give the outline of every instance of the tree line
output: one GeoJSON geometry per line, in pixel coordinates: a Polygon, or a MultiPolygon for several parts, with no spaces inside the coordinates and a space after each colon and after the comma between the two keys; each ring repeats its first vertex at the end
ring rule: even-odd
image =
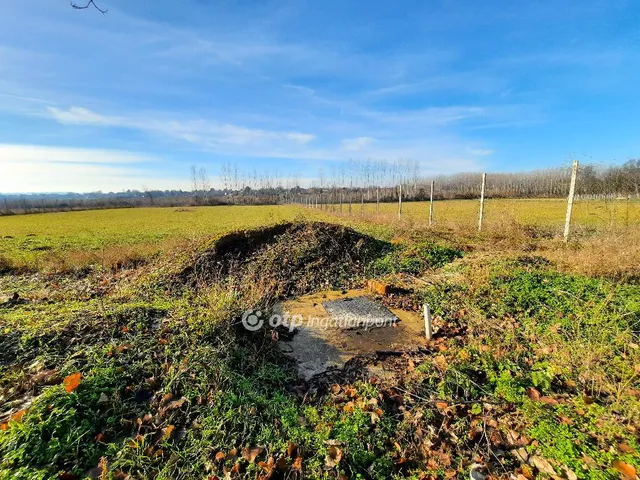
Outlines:
{"type": "MultiPolygon", "coordinates": [[[[146,188],[116,192],[24,194],[0,194],[0,214],[31,213],[52,211],[149,206],[184,207],[201,205],[301,203],[318,200],[318,196],[326,201],[336,201],[341,197],[347,201],[392,201],[398,198],[400,187],[405,201],[427,200],[430,195],[431,181],[434,181],[434,199],[454,199],[477,198],[480,191],[481,173],[461,173],[428,177],[421,175],[418,161],[410,160],[385,161],[381,160],[350,160],[328,166],[319,167],[314,173],[298,171],[288,176],[270,169],[246,169],[234,162],[222,162],[214,187],[206,168],[192,165],[190,169],[191,190],[151,190],[146,188]]],[[[488,173],[486,196],[496,198],[539,198],[562,197],[568,193],[570,177],[570,166],[525,172],[488,173]]],[[[621,165],[606,166],[590,164],[580,165],[576,193],[584,198],[604,196],[611,198],[633,196],[640,199],[640,159],[632,159],[621,165]]]]}

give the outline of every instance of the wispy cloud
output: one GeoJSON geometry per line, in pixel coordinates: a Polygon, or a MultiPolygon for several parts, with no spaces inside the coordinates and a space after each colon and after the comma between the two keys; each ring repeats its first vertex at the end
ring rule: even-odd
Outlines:
{"type": "Polygon", "coordinates": [[[361,150],[366,147],[372,144],[376,140],[371,137],[361,136],[363,137],[359,137],[348,139],[346,139],[341,142],[344,149],[350,151],[356,151],[361,150]]]}
{"type": "Polygon", "coordinates": [[[119,127],[133,129],[170,137],[209,147],[225,145],[262,145],[269,142],[291,142],[297,144],[307,144],[315,139],[315,135],[293,131],[271,131],[200,119],[181,120],[171,119],[161,119],[154,117],[103,115],[81,107],[71,107],[66,110],[48,106],[47,111],[51,117],[62,124],[71,125],[90,125],[104,127],[119,127]]]}

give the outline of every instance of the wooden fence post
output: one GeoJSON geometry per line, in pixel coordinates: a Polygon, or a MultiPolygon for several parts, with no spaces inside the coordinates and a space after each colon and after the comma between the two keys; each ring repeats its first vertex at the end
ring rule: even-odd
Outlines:
{"type": "Polygon", "coordinates": [[[478,226],[478,232],[482,231],[483,216],[484,210],[485,191],[486,185],[486,173],[483,173],[482,176],[481,197],[480,198],[480,208],[478,226]]]}
{"type": "Polygon", "coordinates": [[[575,185],[577,176],[578,168],[578,160],[574,160],[572,169],[572,173],[566,214],[564,232],[564,242],[567,243],[570,231],[570,227],[574,197],[575,193],[575,185]]]}
{"type": "Polygon", "coordinates": [[[364,216],[365,214],[365,210],[364,199],[365,201],[364,194],[365,196],[364,191],[363,189],[361,196],[361,216],[364,216]]]}
{"type": "Polygon", "coordinates": [[[398,216],[401,217],[402,213],[402,184],[399,185],[398,196],[398,216]]]}
{"type": "Polygon", "coordinates": [[[430,194],[429,218],[429,226],[431,226],[433,222],[433,207],[434,187],[434,181],[431,181],[430,194]]]}
{"type": "MultiPolygon", "coordinates": [[[[380,202],[379,191],[379,187],[376,187],[376,213],[379,214],[380,212],[380,202]]],[[[6,202],[6,199],[5,200],[6,202]]]]}

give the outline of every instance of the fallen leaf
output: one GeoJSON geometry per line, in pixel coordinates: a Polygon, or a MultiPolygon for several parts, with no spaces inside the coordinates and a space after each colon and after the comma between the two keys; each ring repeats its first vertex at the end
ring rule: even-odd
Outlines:
{"type": "Polygon", "coordinates": [[[344,391],[344,392],[348,397],[353,399],[354,398],[357,396],[357,390],[354,388],[349,388],[344,391]]]}
{"type": "Polygon", "coordinates": [[[629,479],[635,479],[637,472],[635,467],[620,460],[615,460],[613,463],[613,468],[629,479]]]}
{"type": "Polygon", "coordinates": [[[297,451],[297,447],[298,448],[296,444],[292,442],[288,442],[287,451],[287,453],[288,457],[293,458],[297,451]]]}
{"type": "Polygon", "coordinates": [[[18,411],[11,416],[11,420],[18,423],[22,422],[22,420],[24,416],[28,411],[27,409],[23,409],[18,411]]]}
{"type": "Polygon", "coordinates": [[[333,468],[339,465],[343,454],[341,450],[335,446],[329,446],[327,454],[325,458],[325,466],[328,468],[333,468]]]}
{"type": "Polygon", "coordinates": [[[225,460],[226,456],[227,455],[223,452],[221,451],[215,454],[215,461],[217,462],[221,462],[225,460]]]}
{"type": "Polygon", "coordinates": [[[561,467],[564,472],[567,479],[570,480],[578,480],[578,478],[575,472],[574,472],[566,466],[563,466],[561,467]]]}
{"type": "Polygon", "coordinates": [[[167,411],[179,409],[181,407],[186,403],[187,403],[187,399],[183,397],[181,399],[174,401],[169,402],[164,408],[165,413],[167,411]]]}
{"type": "Polygon", "coordinates": [[[64,378],[63,382],[66,392],[70,393],[77,389],[80,383],[82,376],[81,372],[76,372],[64,378]]]}
{"type": "Polygon", "coordinates": [[[635,452],[634,449],[627,444],[625,443],[619,443],[618,445],[618,449],[621,453],[630,454],[635,452]]]}
{"type": "Polygon", "coordinates": [[[436,402],[435,404],[438,409],[441,410],[445,410],[448,408],[448,404],[445,402],[436,402]]]}
{"type": "Polygon", "coordinates": [[[337,394],[340,393],[341,388],[339,384],[335,384],[331,386],[331,391],[333,394],[337,394]]]}
{"type": "Polygon", "coordinates": [[[549,462],[545,459],[539,456],[534,456],[529,458],[529,463],[535,466],[541,473],[545,473],[549,475],[557,475],[554,469],[549,462]]]}
{"type": "Polygon", "coordinates": [[[302,471],[303,460],[302,457],[297,457],[294,461],[292,468],[293,470],[302,471]]]}
{"type": "Polygon", "coordinates": [[[163,407],[170,402],[173,398],[173,394],[169,393],[166,393],[162,398],[159,405],[161,407],[163,407]]]}
{"type": "Polygon", "coordinates": [[[532,387],[531,387],[527,389],[527,395],[530,399],[535,401],[539,401],[541,396],[540,397],[540,392],[536,389],[532,387]]]}
{"type": "Polygon", "coordinates": [[[349,402],[345,404],[343,408],[345,412],[350,413],[354,412],[355,406],[354,402],[349,402]]]}
{"type": "Polygon", "coordinates": [[[173,425],[168,425],[163,431],[163,439],[166,440],[170,439],[175,429],[175,426],[173,425]]]}
{"type": "Polygon", "coordinates": [[[242,452],[242,456],[244,459],[250,463],[254,463],[257,456],[261,454],[263,452],[263,448],[258,447],[256,448],[250,449],[246,447],[245,447],[242,452]]]}

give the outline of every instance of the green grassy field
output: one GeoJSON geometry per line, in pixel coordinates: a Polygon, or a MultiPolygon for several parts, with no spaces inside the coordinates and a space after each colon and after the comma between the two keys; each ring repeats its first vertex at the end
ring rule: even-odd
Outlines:
{"type": "Polygon", "coordinates": [[[425,203],[407,203],[401,220],[394,204],[383,205],[381,215],[374,215],[374,204],[363,217],[355,204],[352,217],[294,206],[127,209],[0,217],[0,255],[7,260],[0,272],[0,479],[156,479],[261,479],[403,479],[422,480],[466,478],[479,467],[488,480],[564,478],[598,480],[633,479],[640,468],[640,337],[640,280],[637,205],[576,204],[576,238],[567,245],[552,235],[563,223],[564,201],[487,201],[486,232],[475,232],[477,201],[436,202],[436,225],[428,229],[425,203]],[[277,345],[278,333],[267,328],[251,334],[238,326],[246,309],[268,309],[276,300],[324,290],[362,287],[371,279],[401,288],[391,297],[378,300],[419,314],[425,302],[431,306],[438,334],[425,350],[362,358],[345,370],[307,383],[299,380],[294,366],[277,345]],[[258,236],[257,248],[226,257],[211,257],[211,238],[233,230],[260,227],[289,220],[329,220],[355,228],[346,234],[337,226],[297,224],[275,240],[258,236]]]}
{"type": "MultiPolygon", "coordinates": [[[[252,228],[263,225],[304,218],[327,219],[326,210],[308,209],[291,205],[279,206],[224,206],[188,208],[138,208],[40,214],[0,217],[0,256],[17,265],[38,269],[50,267],[54,269],[100,262],[113,263],[119,255],[147,255],[180,241],[210,236],[236,229],[252,228]]],[[[525,200],[490,200],[486,201],[484,225],[486,231],[500,231],[510,224],[532,225],[554,234],[562,232],[567,201],[561,199],[525,200]]],[[[591,201],[575,203],[573,222],[575,231],[618,229],[640,225],[640,202],[612,201],[591,201]]],[[[476,228],[479,205],[476,200],[437,201],[434,206],[435,227],[472,231],[476,228]]],[[[379,224],[398,225],[397,204],[382,204],[378,216],[375,204],[365,204],[365,215],[379,224]]],[[[404,204],[402,222],[413,225],[424,226],[428,218],[428,202],[410,202],[404,204]]],[[[360,204],[353,204],[352,215],[354,221],[361,221],[360,204]]],[[[344,204],[342,217],[349,223],[348,207],[344,204]]]]}

